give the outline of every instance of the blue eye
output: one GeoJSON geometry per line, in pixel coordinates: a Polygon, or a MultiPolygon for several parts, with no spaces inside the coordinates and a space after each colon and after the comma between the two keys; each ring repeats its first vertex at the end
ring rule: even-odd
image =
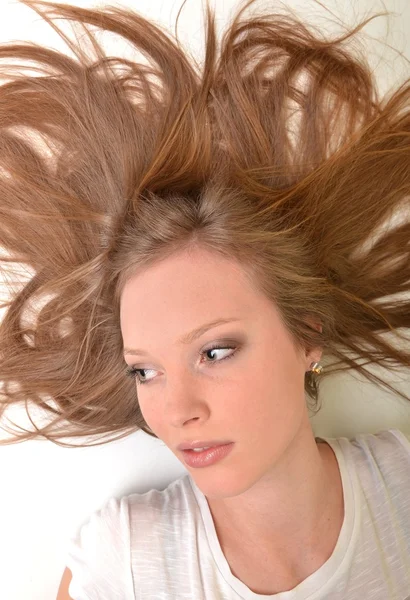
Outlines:
{"type": "MultiPolygon", "coordinates": [[[[144,371],[149,371],[153,369],[138,369],[134,367],[128,367],[126,370],[126,376],[133,378],[136,381],[137,385],[143,385],[148,383],[153,380],[143,381],[140,377],[140,373],[144,371]]],[[[208,353],[212,352],[216,350],[236,350],[236,346],[221,346],[216,344],[202,352],[202,356],[208,353]]],[[[232,357],[236,353],[234,352],[218,361],[209,361],[211,364],[215,362],[219,363],[232,357]]]]}

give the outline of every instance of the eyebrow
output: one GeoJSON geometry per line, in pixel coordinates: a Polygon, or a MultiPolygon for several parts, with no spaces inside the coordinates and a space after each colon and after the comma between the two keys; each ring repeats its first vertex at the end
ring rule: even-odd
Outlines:
{"type": "MultiPolygon", "coordinates": [[[[195,340],[204,334],[205,332],[214,327],[231,322],[241,320],[234,316],[233,318],[223,318],[212,321],[203,325],[184,335],[179,339],[177,343],[181,345],[181,344],[186,345],[191,344],[195,340]]],[[[140,349],[124,348],[124,354],[137,355],[148,355],[145,351],[140,349]]]]}

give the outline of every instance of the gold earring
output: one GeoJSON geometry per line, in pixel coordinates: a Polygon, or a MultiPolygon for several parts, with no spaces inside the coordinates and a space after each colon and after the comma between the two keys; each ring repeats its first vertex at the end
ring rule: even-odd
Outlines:
{"type": "Polygon", "coordinates": [[[323,366],[318,362],[312,362],[310,366],[310,370],[316,374],[319,375],[321,374],[323,370],[323,366]]]}

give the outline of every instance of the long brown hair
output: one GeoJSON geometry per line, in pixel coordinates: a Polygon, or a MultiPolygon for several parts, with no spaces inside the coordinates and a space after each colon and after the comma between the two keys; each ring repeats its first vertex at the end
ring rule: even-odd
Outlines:
{"type": "MultiPolygon", "coordinates": [[[[299,348],[323,347],[323,358],[333,357],[321,378],[350,368],[410,401],[408,397],[367,368],[365,363],[392,368],[410,366],[410,352],[382,336],[385,332],[406,340],[400,329],[410,327],[410,283],[410,224],[405,210],[410,203],[410,79],[381,98],[364,54],[354,53],[348,42],[379,12],[335,39],[320,35],[293,14],[271,13],[243,15],[256,0],[247,1],[233,18],[222,39],[219,52],[213,11],[205,5],[205,59],[202,67],[184,52],[178,39],[133,10],[109,6],[91,9],[31,0],[19,0],[42,16],[67,42],[74,57],[32,43],[4,43],[0,45],[0,221],[1,271],[9,293],[0,330],[1,413],[16,402],[42,409],[48,423],[31,431],[18,427],[4,445],[41,435],[62,446],[74,446],[61,438],[97,435],[103,444],[141,429],[156,438],[143,419],[134,380],[126,376],[119,316],[120,293],[127,278],[179,250],[199,246],[240,262],[253,285],[275,302],[286,326],[299,348]],[[107,56],[89,26],[119,34],[143,53],[146,62],[107,56]],[[91,43],[70,40],[55,23],[56,17],[70,20],[91,43]],[[8,59],[36,62],[36,75],[29,75],[8,59]],[[401,211],[402,219],[388,229],[386,222],[401,211]],[[308,323],[310,318],[321,322],[322,332],[308,323]],[[21,265],[30,270],[30,278],[22,278],[21,265]],[[297,114],[297,125],[291,129],[291,116],[297,114]]],[[[304,390],[317,409],[319,387],[315,373],[308,372],[304,390]]]]}

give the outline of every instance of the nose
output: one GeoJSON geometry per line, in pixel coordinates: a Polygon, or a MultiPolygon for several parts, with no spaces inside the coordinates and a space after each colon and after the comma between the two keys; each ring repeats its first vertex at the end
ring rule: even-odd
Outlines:
{"type": "Polygon", "coordinates": [[[186,369],[184,371],[180,370],[167,378],[166,387],[164,398],[164,411],[170,420],[177,421],[185,421],[193,418],[194,415],[196,418],[205,405],[204,400],[204,389],[200,383],[198,375],[186,369]]]}

